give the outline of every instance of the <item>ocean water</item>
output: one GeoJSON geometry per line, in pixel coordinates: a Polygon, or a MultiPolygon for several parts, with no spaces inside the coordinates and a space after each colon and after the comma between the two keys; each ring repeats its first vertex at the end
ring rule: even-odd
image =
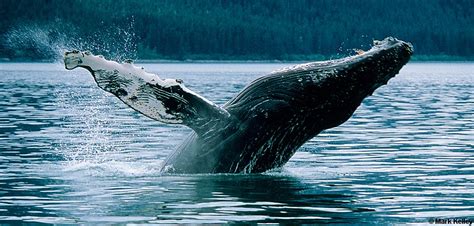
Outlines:
{"type": "MultiPolygon", "coordinates": [[[[91,76],[84,70],[67,71],[59,64],[21,63],[1,63],[0,68],[0,223],[54,223],[58,224],[81,223],[89,224],[168,223],[222,223],[239,222],[334,223],[367,224],[416,223],[427,224],[435,219],[474,219],[474,63],[409,63],[399,75],[364,101],[350,120],[338,127],[325,131],[305,144],[282,169],[262,174],[162,175],[159,171],[160,163],[191,130],[184,127],[168,125],[151,120],[130,109],[117,99],[97,88],[91,76]]],[[[223,104],[254,79],[270,71],[289,65],[279,64],[251,64],[144,64],[145,69],[167,78],[181,78],[188,87],[216,103],[223,104]]]]}

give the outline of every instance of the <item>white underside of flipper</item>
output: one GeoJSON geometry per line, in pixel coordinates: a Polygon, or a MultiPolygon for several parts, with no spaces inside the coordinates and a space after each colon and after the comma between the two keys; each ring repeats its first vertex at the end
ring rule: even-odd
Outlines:
{"type": "Polygon", "coordinates": [[[64,60],[66,69],[71,70],[77,67],[83,67],[90,71],[93,75],[98,86],[104,90],[113,94],[130,107],[151,118],[166,123],[177,124],[181,124],[192,115],[198,117],[198,113],[194,108],[186,107],[193,102],[197,102],[223,115],[229,115],[226,111],[208,100],[185,87],[179,80],[173,79],[161,79],[158,75],[146,72],[143,68],[136,67],[131,61],[127,61],[121,64],[114,61],[105,60],[102,56],[96,56],[88,52],[73,51],[65,53],[64,60]]]}

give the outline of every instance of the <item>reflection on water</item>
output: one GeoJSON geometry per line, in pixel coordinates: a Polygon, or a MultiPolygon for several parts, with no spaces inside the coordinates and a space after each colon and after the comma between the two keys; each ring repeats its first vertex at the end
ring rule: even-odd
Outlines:
{"type": "MultiPolygon", "coordinates": [[[[333,223],[393,223],[416,222],[427,223],[429,219],[451,217],[470,218],[474,216],[474,110],[474,63],[418,63],[408,65],[396,78],[367,98],[351,119],[341,126],[324,132],[303,146],[283,169],[263,174],[249,175],[159,175],[159,164],[189,132],[187,128],[162,124],[146,118],[126,107],[116,99],[98,89],[86,71],[65,72],[59,64],[0,64],[0,223],[38,222],[49,223],[165,223],[242,222],[333,223]]],[[[216,103],[223,104],[253,79],[263,74],[286,65],[276,64],[159,64],[143,66],[148,70],[170,77],[183,79],[186,85],[216,103]]]]}

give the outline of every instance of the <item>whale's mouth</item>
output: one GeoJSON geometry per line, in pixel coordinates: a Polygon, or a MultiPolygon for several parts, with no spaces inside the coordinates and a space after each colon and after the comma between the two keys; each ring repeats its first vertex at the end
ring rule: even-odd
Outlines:
{"type": "Polygon", "coordinates": [[[394,76],[399,70],[404,65],[409,61],[414,51],[413,44],[392,37],[388,37],[382,40],[374,40],[372,46],[369,50],[365,51],[357,49],[354,49],[356,54],[348,57],[330,61],[330,66],[335,68],[339,67],[360,68],[367,73],[371,73],[379,78],[379,80],[383,81],[394,76]]]}
{"type": "Polygon", "coordinates": [[[368,94],[370,95],[379,87],[388,83],[389,80],[399,73],[400,69],[409,61],[414,50],[412,44],[392,37],[388,37],[380,41],[378,40],[373,40],[373,45],[368,51],[356,51],[358,55],[355,55],[332,61],[331,68],[337,68],[343,70],[353,78],[357,78],[358,84],[363,84],[368,86],[360,89],[361,91],[360,95],[364,97],[368,94]]]}
{"type": "Polygon", "coordinates": [[[393,71],[397,71],[410,60],[410,58],[413,53],[413,45],[410,43],[392,37],[388,37],[380,41],[374,39],[372,48],[365,52],[359,54],[348,59],[350,60],[348,61],[356,64],[359,62],[365,62],[365,63],[378,68],[378,74],[382,74],[387,73],[393,71]]]}
{"type": "Polygon", "coordinates": [[[388,83],[388,81],[398,73],[403,66],[409,61],[414,50],[412,44],[392,37],[388,37],[381,41],[377,40],[373,40],[373,46],[368,52],[366,59],[370,64],[373,67],[374,81],[371,91],[372,92],[379,87],[388,83]]]}
{"type": "Polygon", "coordinates": [[[411,43],[399,40],[393,37],[388,37],[383,40],[374,40],[373,43],[373,47],[371,48],[381,49],[379,48],[386,49],[393,48],[399,46],[400,46],[404,49],[411,55],[413,52],[413,46],[411,43]]]}

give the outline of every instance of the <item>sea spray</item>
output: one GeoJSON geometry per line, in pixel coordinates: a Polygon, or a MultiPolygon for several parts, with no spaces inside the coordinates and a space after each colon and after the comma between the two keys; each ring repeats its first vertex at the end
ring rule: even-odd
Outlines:
{"type": "MultiPolygon", "coordinates": [[[[105,171],[124,174],[139,174],[150,171],[149,167],[137,167],[124,155],[120,155],[125,145],[120,142],[112,141],[112,137],[117,135],[115,128],[119,127],[116,120],[110,116],[115,103],[107,96],[93,88],[90,75],[78,71],[66,73],[62,76],[70,77],[71,82],[83,78],[85,85],[90,78],[91,86],[86,85],[80,88],[84,92],[73,91],[68,88],[68,83],[56,88],[55,94],[57,107],[62,111],[61,134],[53,144],[53,148],[63,161],[64,169],[68,171],[86,170],[98,175],[105,171]]],[[[134,30],[134,23],[133,18],[124,26],[112,26],[99,23],[90,31],[80,31],[71,24],[56,21],[51,23],[19,24],[13,27],[4,35],[3,44],[19,56],[25,56],[25,52],[29,56],[26,60],[43,60],[55,62],[61,65],[64,52],[71,49],[88,50],[114,60],[119,61],[130,58],[135,59],[137,54],[136,36],[134,30]]]]}
{"type": "Polygon", "coordinates": [[[126,23],[121,25],[112,25],[100,23],[90,30],[85,31],[77,28],[72,24],[57,20],[53,22],[43,23],[24,23],[13,26],[1,37],[4,48],[8,49],[12,58],[16,58],[20,57],[24,60],[62,62],[62,58],[65,51],[74,49],[81,50],[88,50],[96,54],[100,54],[105,56],[109,59],[117,61],[122,61],[126,59],[137,59],[137,38],[135,31],[134,20],[132,16],[126,23]]]}
{"type": "Polygon", "coordinates": [[[88,50],[97,55],[99,54],[104,56],[108,59],[120,62],[126,59],[137,59],[137,36],[135,32],[135,26],[133,17],[126,21],[128,23],[118,26],[113,26],[102,23],[98,24],[94,31],[86,31],[84,35],[74,42],[75,45],[73,49],[84,50],[88,50]]]}
{"type": "MultiPolygon", "coordinates": [[[[111,130],[115,123],[113,119],[108,116],[110,109],[107,97],[93,92],[93,90],[89,90],[92,97],[87,97],[80,93],[76,92],[60,92],[56,93],[56,103],[62,112],[62,128],[65,132],[61,138],[56,141],[58,145],[56,149],[68,162],[84,162],[99,163],[111,160],[108,156],[117,150],[118,143],[112,143],[109,138],[112,135],[111,130]]],[[[85,90],[93,88],[83,88],[85,90]]]]}
{"type": "Polygon", "coordinates": [[[4,46],[13,52],[13,57],[18,56],[25,56],[31,60],[52,60],[56,61],[60,59],[62,51],[72,44],[69,39],[75,35],[74,29],[68,29],[68,35],[60,28],[65,27],[60,23],[56,23],[54,26],[50,24],[40,24],[18,25],[9,30],[4,36],[4,46]]]}
{"type": "Polygon", "coordinates": [[[61,136],[58,136],[54,146],[55,152],[63,158],[62,167],[64,171],[77,175],[106,176],[116,175],[119,176],[125,176],[154,175],[159,172],[160,161],[158,159],[150,163],[137,161],[136,157],[129,154],[131,150],[127,148],[134,139],[128,134],[122,134],[120,120],[114,117],[118,103],[106,95],[103,95],[94,88],[90,87],[82,87],[84,92],[76,92],[68,93],[60,91],[56,93],[57,105],[63,115],[61,129],[63,131],[61,136]],[[124,137],[116,140],[115,136],[124,137]]]}

